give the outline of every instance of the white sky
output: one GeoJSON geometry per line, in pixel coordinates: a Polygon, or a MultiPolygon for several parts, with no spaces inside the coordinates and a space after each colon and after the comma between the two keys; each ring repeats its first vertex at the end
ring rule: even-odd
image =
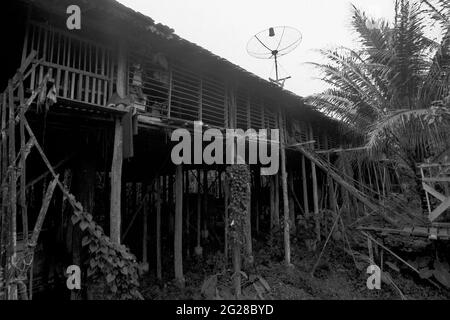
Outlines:
{"type": "Polygon", "coordinates": [[[372,17],[392,19],[394,8],[394,0],[254,0],[118,0],[123,4],[152,18],[155,22],[164,24],[174,29],[176,34],[188,40],[197,44],[263,78],[274,77],[273,65],[272,60],[261,60],[249,56],[246,51],[247,41],[256,33],[270,27],[284,25],[291,26],[301,31],[303,39],[298,48],[288,55],[280,57],[281,66],[293,77],[286,82],[285,88],[303,96],[322,91],[325,87],[321,81],[314,79],[319,74],[310,66],[304,62],[318,61],[319,55],[312,50],[334,46],[354,46],[354,37],[350,27],[351,3],[364,10],[372,17]]]}

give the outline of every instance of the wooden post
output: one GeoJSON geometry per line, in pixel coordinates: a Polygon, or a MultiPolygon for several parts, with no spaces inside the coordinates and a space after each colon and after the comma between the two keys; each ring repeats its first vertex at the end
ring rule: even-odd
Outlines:
{"type": "Polygon", "coordinates": [[[163,184],[160,179],[164,179],[164,176],[160,176],[156,181],[155,196],[156,194],[156,275],[158,280],[161,281],[162,279],[162,273],[161,252],[161,205],[162,201],[161,194],[161,187],[163,184]]]}
{"type": "Polygon", "coordinates": [[[260,171],[256,169],[255,174],[255,193],[257,201],[255,203],[255,234],[259,234],[260,217],[262,205],[262,201],[260,201],[261,197],[261,178],[260,171]]]}
{"type": "MultiPolygon", "coordinates": [[[[114,141],[111,174],[111,186],[110,209],[110,237],[112,242],[119,244],[120,242],[121,226],[121,194],[122,174],[123,152],[123,133],[122,122],[120,118],[115,118],[114,137],[114,141]]],[[[126,45],[123,39],[118,44],[118,62],[117,85],[117,92],[120,97],[125,97],[127,85],[127,64],[126,45]]]]}
{"type": "Polygon", "coordinates": [[[206,241],[209,235],[208,228],[209,215],[208,212],[208,170],[204,170],[203,173],[203,201],[202,205],[203,217],[203,225],[204,237],[206,241]]]}
{"type": "Polygon", "coordinates": [[[185,191],[186,195],[185,200],[186,222],[186,253],[187,257],[190,257],[190,204],[189,187],[190,183],[189,182],[189,170],[186,170],[185,179],[185,191]]]}
{"type": "Polygon", "coordinates": [[[149,268],[148,261],[148,207],[149,191],[146,187],[145,192],[143,199],[144,202],[143,207],[143,233],[142,254],[143,268],[144,272],[148,272],[149,268]]]}
{"type": "Polygon", "coordinates": [[[183,274],[183,250],[182,245],[183,219],[182,215],[183,209],[183,169],[181,164],[176,167],[175,188],[175,212],[174,245],[174,259],[175,279],[179,287],[184,287],[185,280],[183,274]]]}
{"type": "Polygon", "coordinates": [[[121,120],[119,119],[115,119],[115,129],[114,140],[113,155],[111,171],[111,187],[110,210],[110,237],[112,242],[118,244],[120,243],[121,226],[121,195],[122,173],[123,151],[123,134],[121,120]]]}
{"type": "Polygon", "coordinates": [[[280,224],[279,219],[279,173],[277,173],[274,177],[274,226],[278,228],[280,224]]]}
{"type": "Polygon", "coordinates": [[[252,248],[252,240],[251,219],[251,187],[249,183],[248,188],[248,194],[249,194],[246,213],[245,240],[246,244],[245,248],[246,252],[246,259],[249,264],[252,265],[254,261],[253,257],[252,248]]]}
{"type": "Polygon", "coordinates": [[[201,171],[197,169],[197,221],[197,245],[195,249],[195,252],[197,256],[201,256],[202,254],[201,239],[201,203],[202,205],[201,198],[202,200],[201,191],[201,186],[200,188],[201,182],[201,171]]]}
{"type": "MultiPolygon", "coordinates": [[[[319,217],[319,213],[318,192],[317,178],[316,171],[316,166],[314,162],[311,162],[312,181],[313,187],[313,199],[314,211],[315,225],[317,241],[320,241],[321,237],[320,222],[319,217]]],[[[313,128],[309,127],[310,131],[310,138],[313,138],[313,134],[312,129],[313,128]]],[[[314,149],[314,145],[312,145],[312,149],[314,149]]]]}
{"type": "Polygon", "coordinates": [[[292,172],[288,175],[289,191],[290,189],[289,196],[289,203],[290,223],[291,221],[290,227],[290,231],[291,233],[295,233],[296,229],[296,225],[295,206],[294,199],[293,199],[295,195],[294,181],[293,172],[292,172]]]}
{"type": "Polygon", "coordinates": [[[274,176],[270,176],[270,183],[269,187],[270,197],[270,230],[271,234],[274,229],[276,224],[275,221],[275,178],[274,176]]]}
{"type": "Polygon", "coordinates": [[[283,202],[284,224],[284,237],[285,259],[285,263],[287,266],[291,266],[290,257],[290,220],[289,207],[288,188],[287,181],[286,160],[285,147],[284,145],[286,141],[285,136],[285,128],[282,113],[283,112],[279,111],[279,118],[280,140],[281,162],[282,187],[283,197],[283,202]]]}
{"type": "Polygon", "coordinates": [[[302,155],[301,166],[302,164],[302,179],[303,199],[303,204],[304,208],[305,218],[308,218],[309,216],[309,205],[308,194],[307,185],[306,166],[306,159],[304,155],[302,155]]]}
{"type": "Polygon", "coordinates": [[[224,268],[226,269],[228,262],[228,251],[229,244],[228,239],[229,219],[228,220],[229,212],[228,208],[229,202],[229,180],[226,176],[224,180],[224,185],[223,189],[224,193],[224,226],[224,251],[225,263],[224,268]]]}

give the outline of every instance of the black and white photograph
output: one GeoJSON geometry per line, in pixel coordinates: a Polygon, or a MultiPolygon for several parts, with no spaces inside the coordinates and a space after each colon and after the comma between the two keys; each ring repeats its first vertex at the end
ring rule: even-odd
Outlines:
{"type": "Polygon", "coordinates": [[[137,300],[162,309],[147,317],[204,318],[281,318],[281,311],[295,316],[309,300],[371,300],[450,300],[450,0],[3,0],[0,5],[0,318],[6,317],[2,305],[14,300],[69,303],[73,300],[137,300]]]}

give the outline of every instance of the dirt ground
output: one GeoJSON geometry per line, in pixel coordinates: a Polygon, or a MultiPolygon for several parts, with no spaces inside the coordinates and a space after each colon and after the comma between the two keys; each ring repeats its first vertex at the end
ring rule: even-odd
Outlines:
{"type": "MultiPolygon", "coordinates": [[[[292,267],[286,267],[282,261],[283,255],[282,250],[270,249],[260,244],[256,244],[254,251],[255,255],[255,268],[248,273],[253,273],[264,278],[270,288],[264,295],[263,299],[289,300],[330,299],[338,300],[391,299],[395,300],[402,299],[398,291],[388,284],[382,283],[380,290],[369,290],[366,285],[368,274],[356,268],[351,256],[332,244],[328,247],[316,270],[314,278],[310,275],[312,267],[316,263],[320,250],[316,252],[310,252],[304,247],[294,243],[292,250],[292,267]]],[[[218,272],[223,266],[221,253],[217,253],[200,260],[195,258],[185,261],[185,274],[186,284],[184,289],[179,289],[172,280],[173,274],[168,273],[164,275],[165,280],[162,284],[157,282],[153,274],[149,274],[143,278],[141,291],[146,299],[158,300],[163,299],[178,299],[197,300],[207,298],[201,293],[202,284],[206,278],[218,272]]],[[[439,289],[412,273],[389,270],[389,274],[406,299],[411,300],[450,299],[450,292],[445,289],[439,289]]],[[[163,272],[172,268],[169,257],[167,268],[163,268],[163,272]]],[[[228,284],[231,293],[231,280],[228,284]]]]}

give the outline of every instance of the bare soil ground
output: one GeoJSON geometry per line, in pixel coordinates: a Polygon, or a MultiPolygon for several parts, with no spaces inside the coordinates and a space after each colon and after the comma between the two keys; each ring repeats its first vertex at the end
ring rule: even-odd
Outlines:
{"type": "MultiPolygon", "coordinates": [[[[293,267],[286,267],[282,260],[282,253],[258,243],[255,247],[255,267],[252,271],[246,270],[249,274],[254,273],[263,277],[270,286],[270,291],[264,295],[264,299],[291,300],[328,299],[341,300],[339,299],[352,300],[372,299],[381,300],[401,299],[400,294],[390,285],[382,283],[381,290],[369,290],[366,285],[368,274],[356,268],[352,258],[341,249],[330,245],[316,270],[314,277],[310,275],[312,267],[317,260],[318,252],[310,252],[300,245],[293,246],[292,259],[293,267]]],[[[142,292],[145,298],[154,300],[165,299],[175,300],[180,299],[194,300],[205,299],[201,291],[202,284],[207,277],[219,272],[223,268],[222,255],[218,252],[200,260],[194,258],[185,262],[185,273],[186,287],[180,290],[170,279],[174,277],[169,270],[174,268],[170,265],[170,260],[167,256],[168,266],[162,270],[166,271],[164,283],[158,283],[153,275],[148,275],[143,278],[142,285],[142,292]]],[[[401,273],[389,270],[391,277],[406,299],[416,300],[445,299],[450,299],[450,291],[443,289],[439,289],[412,273],[405,272],[401,273]]]]}

